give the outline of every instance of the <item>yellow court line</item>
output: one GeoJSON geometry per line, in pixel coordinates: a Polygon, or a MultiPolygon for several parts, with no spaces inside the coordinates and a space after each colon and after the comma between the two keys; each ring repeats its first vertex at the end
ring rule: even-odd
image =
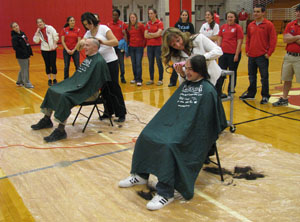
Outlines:
{"type": "MultiPolygon", "coordinates": [[[[29,210],[26,207],[22,199],[9,179],[1,179],[0,182],[0,221],[23,221],[30,222],[35,221],[29,210]]],[[[0,176],[2,177],[6,176],[0,167],[0,176]]]]}
{"type": "MultiPolygon", "coordinates": [[[[44,98],[31,90],[26,88],[24,88],[25,90],[34,95],[40,99],[43,100],[44,98]]],[[[11,81],[15,83],[17,81],[13,79],[1,72],[0,73],[0,74],[11,81]]]]}

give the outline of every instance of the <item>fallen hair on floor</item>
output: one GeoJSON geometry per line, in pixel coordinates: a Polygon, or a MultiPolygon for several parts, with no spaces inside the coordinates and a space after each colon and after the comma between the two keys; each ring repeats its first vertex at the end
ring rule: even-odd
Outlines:
{"type": "Polygon", "coordinates": [[[147,183],[147,189],[149,190],[145,191],[141,190],[142,191],[137,191],[137,194],[141,197],[146,200],[151,200],[155,194],[156,190],[156,189],[150,186],[149,187],[147,183]]]}
{"type": "MultiPolygon", "coordinates": [[[[258,178],[264,178],[265,176],[264,174],[256,172],[249,166],[241,167],[237,166],[234,168],[234,172],[232,172],[224,168],[222,168],[223,175],[224,174],[231,175],[233,178],[251,180],[255,180],[258,178]]],[[[215,174],[219,174],[219,169],[215,167],[206,167],[202,169],[204,170],[204,171],[215,174]]]]}

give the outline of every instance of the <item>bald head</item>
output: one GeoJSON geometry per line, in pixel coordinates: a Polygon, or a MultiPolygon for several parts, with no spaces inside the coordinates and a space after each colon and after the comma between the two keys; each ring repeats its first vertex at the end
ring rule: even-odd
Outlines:
{"type": "Polygon", "coordinates": [[[94,38],[90,38],[86,39],[86,40],[84,44],[85,53],[87,56],[91,56],[97,53],[100,47],[100,44],[98,40],[94,38]]]}

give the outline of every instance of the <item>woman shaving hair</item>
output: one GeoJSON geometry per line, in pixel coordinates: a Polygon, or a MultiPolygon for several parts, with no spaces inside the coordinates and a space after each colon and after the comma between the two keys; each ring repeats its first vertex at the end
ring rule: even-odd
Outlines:
{"type": "Polygon", "coordinates": [[[163,36],[162,53],[162,57],[164,64],[166,64],[167,68],[171,66],[168,64],[172,61],[175,65],[174,67],[176,71],[179,75],[179,80],[180,84],[186,79],[186,75],[183,69],[184,63],[179,63],[186,61],[190,56],[197,55],[203,55],[206,60],[208,72],[210,75],[210,81],[214,86],[221,74],[221,69],[216,62],[216,59],[220,57],[223,53],[220,47],[218,46],[208,38],[202,34],[200,34],[190,37],[190,34],[188,32],[184,33],[179,30],[180,29],[170,27],[164,32],[163,36]]]}

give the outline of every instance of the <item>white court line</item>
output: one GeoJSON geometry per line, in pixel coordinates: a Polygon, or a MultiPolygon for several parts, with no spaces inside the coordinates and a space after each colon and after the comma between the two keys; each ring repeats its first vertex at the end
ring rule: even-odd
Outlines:
{"type": "Polygon", "coordinates": [[[204,193],[196,189],[195,188],[195,193],[197,194],[211,203],[218,207],[222,209],[233,216],[234,217],[238,219],[243,222],[251,222],[251,220],[250,220],[245,217],[241,215],[237,212],[229,208],[216,200],[204,193]]]}
{"type": "MultiPolygon", "coordinates": [[[[44,98],[39,95],[31,90],[24,87],[25,90],[34,95],[40,99],[43,100],[44,98]]],[[[10,80],[15,83],[17,81],[13,79],[1,72],[0,73],[0,74],[10,80]]]]}

